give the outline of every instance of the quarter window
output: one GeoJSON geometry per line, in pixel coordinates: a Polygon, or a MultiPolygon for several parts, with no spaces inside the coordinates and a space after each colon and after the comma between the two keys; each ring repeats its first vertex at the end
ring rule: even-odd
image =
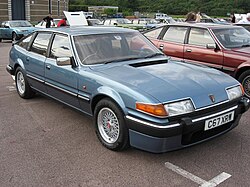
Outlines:
{"type": "Polygon", "coordinates": [[[164,27],[160,27],[162,28],[155,29],[144,34],[146,37],[157,39],[159,35],[164,27]]]}
{"type": "Polygon", "coordinates": [[[46,54],[49,42],[51,35],[51,33],[38,33],[38,34],[33,43],[30,49],[30,51],[40,54],[44,56],[46,56],[46,54]]]}
{"type": "Polygon", "coordinates": [[[28,46],[31,39],[33,35],[34,34],[30,35],[29,36],[25,38],[20,42],[19,43],[18,45],[23,48],[26,49],[27,49],[28,46]]]}
{"type": "Polygon", "coordinates": [[[169,28],[166,32],[163,38],[163,40],[173,42],[180,43],[184,43],[185,36],[187,31],[187,28],[185,27],[169,27],[169,28]]]}
{"type": "Polygon", "coordinates": [[[70,48],[70,46],[69,41],[67,36],[63,35],[56,35],[53,42],[51,49],[50,56],[50,58],[54,58],[57,59],[55,58],[66,57],[71,57],[72,55],[70,48]]]}
{"type": "Polygon", "coordinates": [[[202,46],[206,47],[208,43],[209,44],[213,44],[215,43],[208,31],[208,30],[196,28],[192,28],[190,32],[189,41],[188,43],[194,45],[202,46]]]}

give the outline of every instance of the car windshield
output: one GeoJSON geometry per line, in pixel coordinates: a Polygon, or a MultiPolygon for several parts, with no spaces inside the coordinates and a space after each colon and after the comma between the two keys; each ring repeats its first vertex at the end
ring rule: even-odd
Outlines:
{"type": "Polygon", "coordinates": [[[32,27],[32,25],[27,21],[12,21],[8,24],[10,24],[10,27],[32,27]]]}
{"type": "Polygon", "coordinates": [[[131,32],[127,33],[118,33],[106,34],[86,35],[82,35],[74,36],[74,41],[78,56],[82,64],[92,65],[93,64],[102,64],[114,62],[118,62],[135,59],[148,58],[159,55],[163,55],[151,42],[138,32],[131,32]]]}
{"type": "Polygon", "coordinates": [[[213,31],[215,35],[222,45],[226,48],[235,48],[250,47],[250,32],[249,32],[245,29],[240,27],[236,27],[234,28],[229,28],[213,29],[213,31]]]}

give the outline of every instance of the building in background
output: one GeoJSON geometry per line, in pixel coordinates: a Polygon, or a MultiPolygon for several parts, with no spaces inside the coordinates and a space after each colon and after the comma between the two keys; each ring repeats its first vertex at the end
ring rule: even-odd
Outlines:
{"type": "Polygon", "coordinates": [[[0,21],[11,20],[27,20],[33,22],[42,20],[44,17],[48,15],[48,13],[51,13],[53,18],[60,18],[64,16],[62,11],[68,11],[68,4],[69,0],[0,0],[0,21]]]}

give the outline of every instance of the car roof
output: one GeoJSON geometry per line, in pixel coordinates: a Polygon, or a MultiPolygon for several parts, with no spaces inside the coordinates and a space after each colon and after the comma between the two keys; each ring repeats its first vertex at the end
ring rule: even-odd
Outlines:
{"type": "Polygon", "coordinates": [[[212,29],[219,28],[233,28],[237,27],[233,25],[228,24],[230,25],[219,24],[211,23],[207,23],[191,22],[182,22],[180,23],[176,22],[178,23],[173,23],[167,24],[173,26],[173,25],[180,26],[189,26],[203,28],[208,28],[212,29]]]}
{"type": "Polygon", "coordinates": [[[61,27],[53,28],[38,30],[39,31],[50,31],[67,34],[70,35],[82,35],[99,34],[117,33],[125,33],[138,32],[138,31],[130,29],[122,28],[118,27],[114,27],[106,26],[108,27],[102,26],[67,26],[65,27],[61,27]]]}

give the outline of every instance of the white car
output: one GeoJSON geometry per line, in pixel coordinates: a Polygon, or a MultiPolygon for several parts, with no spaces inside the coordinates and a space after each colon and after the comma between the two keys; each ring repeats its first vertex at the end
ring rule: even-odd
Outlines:
{"type": "MultiPolygon", "coordinates": [[[[35,27],[40,28],[46,28],[46,22],[43,20],[41,21],[37,24],[36,23],[35,27]]],[[[53,19],[53,21],[51,21],[51,27],[57,27],[58,22],[62,19],[53,19]]]]}

